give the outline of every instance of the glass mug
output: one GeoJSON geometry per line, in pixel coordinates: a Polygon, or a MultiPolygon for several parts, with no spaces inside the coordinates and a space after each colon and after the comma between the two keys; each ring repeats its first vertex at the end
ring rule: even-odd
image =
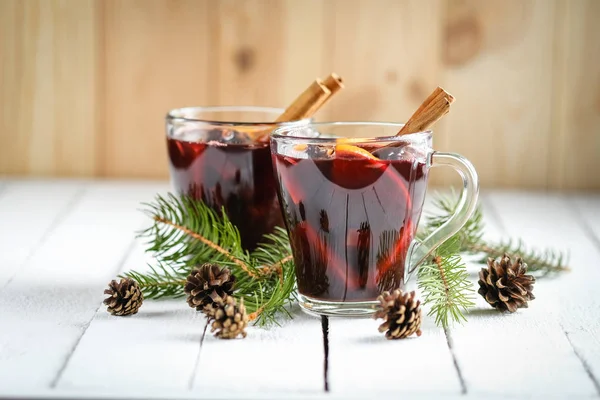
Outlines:
{"type": "Polygon", "coordinates": [[[417,265],[443,242],[461,229],[475,210],[478,194],[478,179],[472,164],[460,155],[434,151],[431,146],[432,132],[428,131],[395,137],[403,124],[365,122],[337,122],[333,123],[315,123],[294,127],[281,127],[272,132],[271,149],[278,185],[278,192],[294,258],[299,302],[304,311],[314,314],[355,316],[373,314],[378,294],[402,287],[417,265]],[[450,166],[460,174],[463,184],[462,193],[454,215],[422,241],[417,241],[415,236],[425,198],[429,169],[436,166],[450,166]]]}
{"type": "Polygon", "coordinates": [[[284,110],[276,108],[233,106],[235,107],[191,107],[171,110],[166,117],[167,145],[172,186],[179,193],[185,193],[203,201],[220,213],[223,206],[230,220],[239,230],[243,248],[251,252],[261,241],[264,234],[272,233],[275,226],[284,226],[277,198],[276,187],[268,140],[261,142],[252,139],[261,134],[267,134],[276,127],[310,122],[308,120],[298,121],[294,123],[273,123],[284,110]]]}

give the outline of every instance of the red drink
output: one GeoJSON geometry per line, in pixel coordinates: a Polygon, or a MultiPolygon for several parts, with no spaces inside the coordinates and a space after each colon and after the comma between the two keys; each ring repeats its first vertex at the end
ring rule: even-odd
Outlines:
{"type": "Polygon", "coordinates": [[[168,137],[167,141],[172,180],[177,190],[190,194],[204,202],[220,213],[222,207],[224,207],[229,219],[239,229],[243,248],[251,251],[258,245],[265,233],[271,233],[275,226],[283,226],[282,218],[277,198],[276,187],[268,144],[226,144],[215,142],[206,143],[188,142],[168,137]]]}
{"type": "MultiPolygon", "coordinates": [[[[204,202],[220,214],[223,207],[231,222],[239,229],[242,247],[246,250],[253,251],[262,240],[264,235],[273,232],[275,226],[284,226],[277,198],[276,186],[268,141],[257,141],[256,138],[267,135],[276,127],[293,123],[273,123],[284,110],[274,108],[239,106],[228,107],[191,107],[171,110],[166,119],[167,142],[172,184],[177,192],[189,194],[204,202]]],[[[303,123],[309,121],[298,121],[295,123],[303,123]]]]}
{"type": "Polygon", "coordinates": [[[280,185],[280,199],[293,249],[299,293],[316,300],[332,302],[361,301],[373,301],[383,291],[390,291],[403,286],[408,250],[416,231],[426,191],[427,169],[424,162],[415,158],[398,160],[401,148],[378,150],[379,160],[367,153],[336,152],[333,156],[315,145],[308,145],[308,158],[298,158],[277,154],[273,156],[280,185]]]}

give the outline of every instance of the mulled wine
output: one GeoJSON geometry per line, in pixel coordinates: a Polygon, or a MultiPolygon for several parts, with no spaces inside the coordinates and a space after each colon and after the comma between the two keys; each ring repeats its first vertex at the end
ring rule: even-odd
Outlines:
{"type": "Polygon", "coordinates": [[[462,228],[477,207],[478,179],[472,164],[458,154],[432,151],[432,131],[396,135],[405,125],[379,122],[330,122],[281,127],[273,132],[271,138],[271,151],[277,177],[279,198],[290,240],[296,271],[299,304],[303,310],[312,314],[339,316],[372,315],[377,304],[376,299],[382,292],[402,288],[417,266],[438,247],[462,228]],[[424,201],[429,171],[432,166],[447,166],[459,172],[463,184],[461,196],[454,213],[444,224],[420,240],[414,240],[424,201]]]}
{"type": "Polygon", "coordinates": [[[379,148],[367,144],[354,146],[339,145],[327,147],[316,144],[296,146],[295,150],[303,153],[296,156],[274,153],[273,158],[278,178],[281,204],[294,256],[299,294],[318,301],[337,302],[374,301],[382,291],[391,291],[403,286],[409,246],[414,238],[426,192],[427,170],[424,160],[406,156],[406,150],[401,147],[379,148]]]}
{"type": "Polygon", "coordinates": [[[284,110],[256,107],[207,107],[203,108],[185,108],[171,111],[167,117],[167,145],[172,183],[177,192],[191,195],[195,198],[201,200],[219,213],[224,209],[228,217],[240,232],[241,244],[244,249],[252,252],[263,240],[263,235],[273,232],[275,226],[284,226],[277,197],[276,187],[268,140],[268,134],[277,124],[272,123],[284,110]],[[257,136],[267,135],[267,141],[256,141],[257,136]],[[246,122],[225,122],[227,121],[248,121],[246,122]]]}
{"type": "Polygon", "coordinates": [[[260,145],[232,145],[218,146],[205,143],[196,143],[167,138],[172,178],[175,186],[181,191],[189,194],[209,205],[218,212],[224,207],[228,217],[239,230],[243,248],[251,251],[257,246],[265,233],[271,233],[275,226],[283,226],[282,219],[277,199],[276,188],[268,144],[260,145]]]}

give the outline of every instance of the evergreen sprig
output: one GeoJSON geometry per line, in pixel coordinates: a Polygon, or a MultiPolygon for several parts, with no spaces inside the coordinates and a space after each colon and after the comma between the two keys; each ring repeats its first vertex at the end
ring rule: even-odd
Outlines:
{"type": "Polygon", "coordinates": [[[521,258],[527,263],[527,271],[537,277],[544,277],[571,270],[567,264],[568,256],[561,252],[551,249],[538,250],[528,248],[521,239],[514,241],[510,239],[506,241],[497,243],[480,242],[482,243],[467,243],[462,250],[469,253],[482,255],[477,261],[485,264],[489,258],[497,259],[505,254],[512,259],[521,258]]]}
{"type": "Polygon", "coordinates": [[[182,276],[182,274],[167,267],[161,262],[157,260],[157,266],[148,265],[150,271],[143,273],[132,271],[125,272],[122,277],[128,277],[137,281],[140,288],[146,298],[161,298],[165,297],[176,298],[184,296],[184,292],[183,288],[185,283],[186,276],[182,276]]]}
{"type": "Polygon", "coordinates": [[[152,225],[140,233],[140,237],[146,239],[147,250],[156,258],[157,267],[152,267],[149,273],[131,271],[124,274],[138,282],[146,298],[176,297],[183,295],[183,284],[194,266],[208,262],[228,266],[236,277],[234,296],[243,299],[251,318],[259,324],[274,322],[276,315],[280,312],[289,314],[285,307],[294,297],[294,273],[290,247],[285,230],[278,228],[274,233],[265,236],[264,241],[251,254],[242,249],[239,231],[230,221],[224,211],[219,215],[207,205],[188,196],[177,196],[170,194],[166,196],[157,196],[153,203],[145,204],[145,213],[154,221],[152,225]]]}
{"type": "Polygon", "coordinates": [[[423,305],[432,304],[428,315],[435,317],[436,324],[448,327],[450,319],[457,322],[466,321],[464,313],[468,308],[474,306],[473,297],[474,289],[467,272],[465,263],[459,253],[461,237],[455,236],[442,244],[427,261],[420,266],[417,273],[418,285],[423,294],[423,305]]]}
{"type": "MultiPolygon", "coordinates": [[[[204,203],[186,195],[178,196],[170,193],[165,196],[157,196],[153,203],[144,203],[146,215],[152,219],[154,223],[145,230],[140,233],[140,237],[146,239],[147,251],[152,253],[159,260],[170,267],[173,271],[187,275],[193,266],[208,261],[231,266],[235,261],[248,258],[248,254],[242,249],[239,231],[230,221],[223,210],[220,215],[204,203]],[[225,249],[225,253],[218,250],[225,249]]],[[[256,270],[251,273],[257,274],[256,270]]]]}

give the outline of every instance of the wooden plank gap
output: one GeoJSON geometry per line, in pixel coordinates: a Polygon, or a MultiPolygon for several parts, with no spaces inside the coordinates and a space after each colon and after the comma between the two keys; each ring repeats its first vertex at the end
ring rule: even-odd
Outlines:
{"type": "MultiPolygon", "coordinates": [[[[76,206],[83,197],[87,190],[85,187],[75,193],[71,199],[68,202],[57,214],[46,231],[45,230],[36,246],[34,246],[21,263],[21,267],[26,266],[34,255],[38,248],[40,248],[48,239],[51,235],[69,215],[74,210],[76,206]]],[[[17,268],[13,275],[7,279],[6,283],[0,288],[0,292],[11,283],[20,270],[20,268],[17,268]]]]}
{"type": "Polygon", "coordinates": [[[194,388],[193,387],[195,382],[196,372],[200,364],[200,360],[202,347],[206,334],[207,329],[211,321],[207,318],[201,338],[199,342],[198,354],[190,378],[188,387],[190,390],[194,388]]]}
{"type": "Polygon", "coordinates": [[[321,322],[323,338],[324,360],[323,368],[324,388],[324,392],[329,392],[328,365],[329,363],[329,320],[327,316],[321,316],[321,322]]]}
{"type": "Polygon", "coordinates": [[[461,394],[466,395],[468,391],[465,380],[458,362],[458,360],[453,347],[453,342],[450,329],[446,327],[444,328],[444,332],[446,336],[448,348],[451,354],[453,360],[454,366],[458,376],[461,388],[461,394]]]}
{"type": "MultiPolygon", "coordinates": [[[[72,357],[79,344],[86,333],[91,324],[96,317],[100,308],[103,306],[102,301],[98,306],[90,319],[85,324],[79,336],[74,342],[72,347],[66,356],[64,362],[60,367],[57,373],[50,383],[50,388],[54,389],[58,384],[72,357]]],[[[130,254],[133,250],[136,244],[136,240],[134,237],[126,249],[118,263],[114,273],[115,275],[119,273],[123,268],[130,254]]]]}
{"type": "Polygon", "coordinates": [[[561,327],[573,351],[582,364],[585,371],[590,379],[593,383],[598,395],[600,396],[600,382],[598,378],[594,374],[591,367],[585,358],[571,340],[569,332],[568,332],[561,323],[561,327]]]}

